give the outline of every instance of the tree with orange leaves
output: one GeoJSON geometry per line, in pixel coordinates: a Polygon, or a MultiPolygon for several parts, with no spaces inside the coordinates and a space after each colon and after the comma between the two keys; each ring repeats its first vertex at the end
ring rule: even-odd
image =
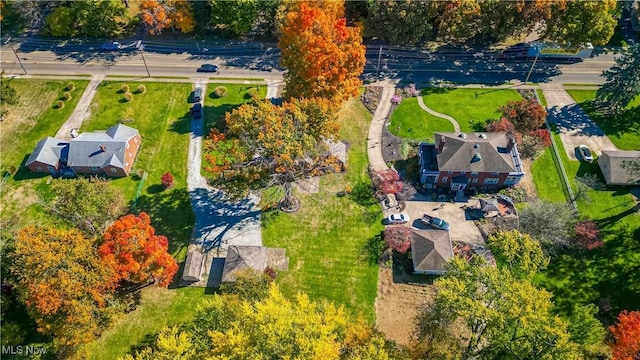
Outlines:
{"type": "Polygon", "coordinates": [[[293,210],[298,203],[291,192],[291,183],[298,179],[342,170],[342,164],[329,152],[327,141],[332,141],[338,134],[339,126],[336,121],[334,108],[328,99],[317,99],[294,99],[279,106],[274,105],[268,100],[254,99],[252,103],[243,105],[226,114],[225,122],[228,129],[223,137],[218,131],[213,131],[205,144],[206,158],[209,165],[206,170],[213,178],[215,184],[222,187],[232,196],[244,196],[248,190],[277,185],[283,188],[285,195],[280,207],[293,210]]]}
{"type": "Polygon", "coordinates": [[[618,316],[617,323],[609,328],[615,340],[611,345],[614,360],[636,360],[640,359],[640,311],[631,311],[623,310],[618,316]]]}
{"type": "Polygon", "coordinates": [[[284,76],[286,84],[285,91],[286,98],[309,98],[318,97],[335,100],[343,100],[358,94],[358,89],[361,84],[359,77],[364,69],[365,61],[365,48],[362,42],[361,29],[356,27],[347,27],[344,15],[343,1],[301,2],[292,6],[292,11],[287,13],[282,30],[282,35],[278,45],[282,52],[282,64],[288,69],[284,76]]]}
{"type": "Polygon", "coordinates": [[[150,34],[160,34],[164,29],[171,28],[176,28],[185,33],[192,32],[195,26],[194,17],[191,7],[191,5],[188,1],[174,0],[165,1],[161,0],[143,0],[140,7],[142,22],[148,27],[150,34]]]}
{"type": "Polygon", "coordinates": [[[178,269],[177,263],[168,252],[168,239],[164,236],[156,235],[149,216],[143,212],[138,215],[129,214],[115,221],[106,231],[103,236],[103,241],[98,250],[99,256],[115,269],[117,281],[124,280],[140,283],[146,282],[152,278],[158,282],[159,286],[167,287],[178,269]]]}
{"type": "Polygon", "coordinates": [[[111,267],[104,263],[96,254],[93,240],[88,239],[78,230],[59,230],[32,226],[22,229],[17,233],[11,268],[13,283],[20,301],[25,304],[31,316],[37,323],[39,332],[53,336],[57,355],[63,355],[73,351],[80,345],[94,339],[113,314],[114,308],[109,306],[115,286],[115,274],[111,267]]]}

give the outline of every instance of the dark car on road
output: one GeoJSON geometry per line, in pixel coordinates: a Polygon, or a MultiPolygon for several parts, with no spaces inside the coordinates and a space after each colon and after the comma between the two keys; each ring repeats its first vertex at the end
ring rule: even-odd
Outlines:
{"type": "Polygon", "coordinates": [[[119,42],[113,41],[109,41],[109,42],[102,44],[101,49],[107,51],[115,51],[120,50],[122,46],[119,42]]]}
{"type": "Polygon", "coordinates": [[[203,64],[197,70],[197,72],[210,72],[215,73],[219,71],[219,67],[217,65],[211,64],[203,64]]]}
{"type": "Polygon", "coordinates": [[[202,88],[198,87],[196,87],[193,92],[193,98],[194,102],[200,102],[202,99],[202,95],[203,91],[202,88]]]}
{"type": "Polygon", "coordinates": [[[194,119],[200,119],[202,116],[202,105],[199,103],[195,103],[191,109],[191,111],[190,111],[193,118],[194,119]]]}

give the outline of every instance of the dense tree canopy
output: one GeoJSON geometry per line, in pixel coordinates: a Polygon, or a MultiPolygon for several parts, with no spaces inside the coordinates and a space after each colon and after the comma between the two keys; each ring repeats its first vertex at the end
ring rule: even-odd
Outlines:
{"type": "Polygon", "coordinates": [[[88,0],[86,1],[74,1],[69,4],[61,4],[45,20],[49,33],[54,36],[83,36],[100,38],[101,37],[112,37],[120,35],[129,21],[125,5],[119,0],[88,0]]]}
{"type": "MultiPolygon", "coordinates": [[[[622,53],[622,55],[616,58],[616,64],[603,73],[606,80],[605,84],[598,89],[596,99],[599,104],[615,113],[622,112],[628,104],[640,95],[640,44],[636,44],[622,53]]],[[[614,119],[609,120],[614,122],[614,119]]]]}
{"type": "Polygon", "coordinates": [[[310,2],[299,3],[287,14],[278,46],[282,51],[281,62],[287,70],[284,75],[286,85],[285,92],[286,98],[309,98],[318,97],[335,100],[342,100],[358,94],[358,89],[361,84],[360,76],[365,66],[365,50],[359,28],[346,26],[342,1],[310,2]]]}
{"type": "Polygon", "coordinates": [[[62,353],[73,350],[81,344],[91,340],[100,332],[101,328],[110,317],[109,305],[112,291],[115,287],[113,270],[102,261],[96,254],[93,241],[88,239],[78,230],[58,230],[39,227],[28,227],[19,231],[15,240],[15,248],[11,269],[19,299],[25,304],[32,318],[36,320],[40,332],[53,335],[56,348],[62,353]]]}
{"type": "MultiPolygon", "coordinates": [[[[471,263],[461,258],[454,258],[449,264],[448,273],[435,282],[437,292],[433,300],[417,318],[417,327],[412,347],[415,356],[423,358],[472,359],[579,359],[584,352],[583,348],[591,340],[578,336],[572,337],[568,322],[553,314],[553,306],[550,292],[537,288],[528,281],[518,280],[507,270],[489,266],[478,257],[471,263]],[[577,343],[573,339],[584,340],[586,343],[577,343]]],[[[583,325],[600,325],[595,322],[581,321],[583,325]]]]}
{"type": "Polygon", "coordinates": [[[575,214],[566,204],[541,201],[528,202],[520,212],[519,230],[524,233],[530,234],[533,238],[539,240],[547,249],[560,248],[566,248],[571,246],[574,233],[574,226],[577,221],[575,214]]]}
{"type": "Polygon", "coordinates": [[[523,234],[516,230],[509,231],[500,231],[489,236],[488,241],[489,246],[498,263],[508,268],[514,275],[518,276],[529,277],[540,271],[545,269],[549,262],[548,258],[544,256],[539,242],[535,240],[528,234],[523,234]]]}
{"type": "Polygon", "coordinates": [[[255,99],[252,103],[243,105],[227,114],[225,119],[227,130],[225,135],[213,130],[206,145],[207,154],[206,159],[209,165],[206,169],[214,178],[215,183],[230,191],[242,193],[250,188],[258,188],[270,185],[284,185],[286,205],[294,201],[290,191],[290,183],[301,177],[318,175],[339,170],[340,166],[327,151],[328,147],[325,141],[336,138],[339,129],[332,104],[326,99],[296,100],[277,106],[266,100],[255,99]]]}
{"type": "Polygon", "coordinates": [[[143,212],[138,215],[129,214],[115,221],[106,231],[103,236],[103,240],[98,252],[102,259],[116,270],[116,281],[125,280],[138,283],[145,283],[151,278],[155,279],[161,286],[165,287],[169,285],[178,269],[177,263],[168,252],[168,239],[164,236],[156,235],[149,216],[143,212]]]}
{"type": "Polygon", "coordinates": [[[616,6],[616,0],[589,1],[569,0],[554,2],[551,17],[546,22],[546,27],[545,38],[578,47],[582,46],[589,42],[595,45],[605,45],[613,35],[617,21],[614,17],[613,12],[616,6]]]}
{"type": "Polygon", "coordinates": [[[433,31],[432,20],[435,16],[436,11],[432,3],[428,1],[410,0],[405,1],[385,0],[380,0],[372,3],[370,8],[365,30],[367,36],[372,37],[376,37],[395,45],[400,45],[415,44],[425,39],[431,38],[433,31]]]}
{"type": "Polygon", "coordinates": [[[248,32],[256,20],[259,11],[260,1],[256,0],[238,0],[234,1],[216,0],[210,0],[211,8],[211,20],[212,24],[232,33],[238,35],[242,35],[248,32]]]}
{"type": "Polygon", "coordinates": [[[389,358],[385,339],[361,318],[352,319],[344,310],[329,303],[317,303],[312,301],[305,295],[298,295],[293,302],[286,299],[273,284],[266,298],[255,303],[240,300],[236,297],[228,295],[216,295],[199,307],[194,320],[184,332],[173,328],[163,330],[159,335],[155,347],[146,349],[133,356],[126,356],[127,360],[139,360],[172,358],[191,359],[201,358],[222,359],[316,359],[320,360],[343,359],[359,359],[384,360],[389,358]]]}
{"type": "Polygon", "coordinates": [[[545,108],[534,99],[529,100],[511,101],[500,109],[504,117],[512,123],[516,130],[522,134],[526,134],[532,131],[539,129],[545,122],[547,114],[545,108]]]}
{"type": "Polygon", "coordinates": [[[121,192],[110,184],[108,180],[96,178],[78,178],[74,179],[55,179],[50,186],[53,197],[48,208],[56,215],[91,235],[101,234],[111,222],[123,212],[124,198],[121,192]]]}

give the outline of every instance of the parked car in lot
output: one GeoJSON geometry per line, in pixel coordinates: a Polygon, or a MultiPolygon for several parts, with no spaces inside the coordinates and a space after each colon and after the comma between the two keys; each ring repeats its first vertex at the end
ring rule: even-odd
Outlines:
{"type": "Polygon", "coordinates": [[[592,153],[588,146],[587,146],[583,144],[579,146],[579,151],[581,156],[583,160],[590,163],[594,160],[593,157],[592,153]]]}
{"type": "Polygon", "coordinates": [[[203,89],[199,87],[196,87],[193,92],[193,98],[194,102],[198,102],[202,101],[202,97],[203,89]]]}
{"type": "Polygon", "coordinates": [[[202,116],[202,107],[201,103],[195,103],[191,109],[191,114],[194,119],[200,119],[202,116]]]}
{"type": "Polygon", "coordinates": [[[115,51],[120,50],[122,46],[119,42],[113,41],[109,41],[109,42],[102,44],[101,49],[107,51],[115,51]]]}
{"type": "Polygon", "coordinates": [[[219,67],[217,65],[211,64],[203,64],[197,70],[197,72],[211,72],[215,73],[219,71],[219,67]]]}
{"type": "Polygon", "coordinates": [[[407,223],[411,220],[407,214],[402,213],[400,214],[390,214],[387,218],[387,223],[391,225],[402,224],[407,223]]]}
{"type": "Polygon", "coordinates": [[[425,214],[424,214],[420,220],[423,224],[427,225],[440,230],[449,230],[450,228],[450,224],[445,221],[439,218],[430,216],[431,215],[425,214]]]}

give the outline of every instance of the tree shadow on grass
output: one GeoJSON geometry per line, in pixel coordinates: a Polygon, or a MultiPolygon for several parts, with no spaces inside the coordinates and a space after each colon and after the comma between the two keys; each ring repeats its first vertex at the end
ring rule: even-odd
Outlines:
{"type": "Polygon", "coordinates": [[[598,304],[601,299],[607,299],[613,309],[601,313],[601,318],[611,320],[622,309],[634,310],[640,308],[640,304],[637,300],[640,296],[640,262],[633,259],[633,254],[638,252],[639,248],[638,240],[634,240],[632,232],[626,230],[621,227],[617,227],[603,233],[605,240],[605,247],[588,251],[582,250],[567,250],[554,257],[546,273],[549,280],[543,283],[544,287],[554,294],[554,301],[559,312],[569,314],[575,305],[591,303],[598,304]]]}
{"type": "Polygon", "coordinates": [[[150,195],[143,195],[139,197],[136,207],[136,211],[140,212],[144,211],[152,218],[152,225],[155,229],[157,234],[166,236],[169,240],[169,252],[173,254],[180,253],[188,247],[195,220],[192,209],[187,189],[183,188],[177,188],[150,195]]]}
{"type": "Polygon", "coordinates": [[[192,131],[191,126],[191,122],[196,120],[192,120],[192,116],[189,111],[182,116],[178,118],[170,124],[169,130],[175,132],[179,134],[184,134],[188,133],[192,131]]]}
{"type": "Polygon", "coordinates": [[[630,109],[625,110],[618,115],[611,115],[598,106],[595,101],[590,100],[578,104],[584,111],[588,113],[593,121],[609,136],[613,135],[619,137],[627,133],[640,131],[640,106],[636,106],[630,109]]]}

